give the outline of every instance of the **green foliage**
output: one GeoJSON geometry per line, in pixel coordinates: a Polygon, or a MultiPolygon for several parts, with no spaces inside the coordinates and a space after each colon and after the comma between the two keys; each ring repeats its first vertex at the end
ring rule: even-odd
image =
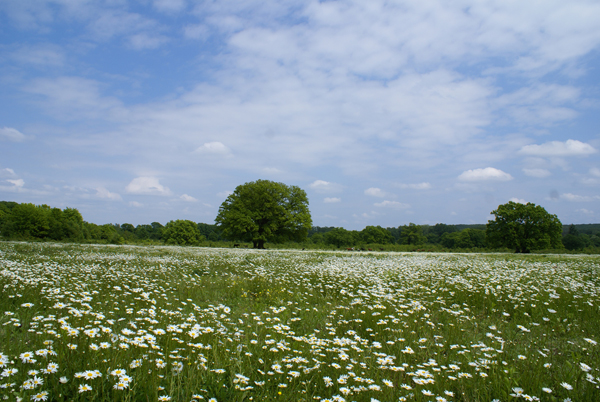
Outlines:
{"type": "Polygon", "coordinates": [[[495,215],[495,220],[488,221],[486,234],[488,241],[492,246],[512,248],[517,252],[526,253],[533,250],[548,249],[558,249],[563,247],[561,240],[562,224],[556,215],[551,215],[542,207],[531,203],[523,204],[512,202],[501,205],[495,210],[490,213],[495,215]]]}
{"type": "Polygon", "coordinates": [[[399,240],[401,244],[410,245],[422,245],[427,242],[427,238],[423,234],[423,228],[420,226],[410,222],[408,226],[403,226],[401,231],[399,240]]]}
{"type": "Polygon", "coordinates": [[[189,220],[178,220],[174,221],[171,221],[167,223],[163,231],[163,239],[167,244],[185,246],[198,246],[205,238],[201,234],[196,224],[189,220]]]}
{"type": "Polygon", "coordinates": [[[288,186],[284,184],[265,180],[258,180],[238,186],[233,193],[220,206],[218,215],[215,220],[225,238],[232,240],[252,241],[255,248],[264,248],[265,242],[276,240],[280,241],[285,240],[301,241],[305,239],[312,224],[310,213],[308,207],[308,199],[305,191],[296,186],[288,186]]]}
{"type": "Polygon", "coordinates": [[[354,231],[349,231],[343,228],[336,228],[327,232],[323,237],[326,244],[334,245],[339,248],[344,247],[354,246],[358,242],[359,238],[358,234],[354,231]]]}
{"type": "Polygon", "coordinates": [[[373,243],[382,244],[386,244],[393,243],[393,238],[391,233],[385,229],[380,226],[366,226],[360,233],[360,238],[362,242],[369,244],[375,244],[373,243]]]}

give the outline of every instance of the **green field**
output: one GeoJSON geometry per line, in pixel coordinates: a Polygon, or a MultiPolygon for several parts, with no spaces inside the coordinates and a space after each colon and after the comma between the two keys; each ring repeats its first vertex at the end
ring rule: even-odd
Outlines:
{"type": "Polygon", "coordinates": [[[91,246],[42,243],[0,243],[0,394],[5,400],[186,401],[437,401],[600,401],[600,257],[487,254],[368,253],[277,251],[165,247],[91,246]]]}

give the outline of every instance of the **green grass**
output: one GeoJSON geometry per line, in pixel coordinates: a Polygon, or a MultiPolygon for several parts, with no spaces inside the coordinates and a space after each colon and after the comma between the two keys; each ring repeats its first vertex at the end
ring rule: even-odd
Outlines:
{"type": "Polygon", "coordinates": [[[272,400],[283,401],[485,401],[522,399],[550,401],[600,401],[600,344],[600,258],[579,256],[490,254],[337,253],[162,247],[94,246],[41,243],[0,243],[0,394],[11,400],[42,400],[157,401],[163,395],[173,401],[207,400],[228,401],[272,400]],[[114,389],[120,378],[110,373],[117,369],[125,370],[130,379],[123,390],[114,389]],[[76,374],[96,371],[102,376],[86,379],[76,374]],[[43,383],[27,390],[27,381],[33,379],[43,383]],[[50,362],[59,366],[56,372],[48,371],[50,362]],[[29,352],[36,362],[19,357],[29,352]],[[91,391],[79,391],[86,384],[91,391]]]}

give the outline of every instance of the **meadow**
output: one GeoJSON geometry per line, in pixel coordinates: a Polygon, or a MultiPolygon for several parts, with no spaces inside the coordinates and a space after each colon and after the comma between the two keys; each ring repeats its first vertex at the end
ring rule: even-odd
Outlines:
{"type": "Polygon", "coordinates": [[[166,247],[107,246],[1,242],[0,251],[0,395],[4,400],[109,401],[377,401],[600,401],[600,257],[552,255],[310,252],[166,247]]]}

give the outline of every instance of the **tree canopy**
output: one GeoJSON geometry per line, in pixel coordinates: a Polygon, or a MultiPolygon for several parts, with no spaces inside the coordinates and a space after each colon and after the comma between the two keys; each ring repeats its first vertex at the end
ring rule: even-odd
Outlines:
{"type": "Polygon", "coordinates": [[[224,237],[232,240],[251,241],[255,248],[263,248],[266,241],[284,241],[289,240],[300,241],[305,239],[312,224],[311,216],[308,207],[308,199],[305,191],[296,186],[288,186],[284,184],[267,180],[259,180],[239,185],[235,190],[221,205],[215,221],[222,231],[224,237]]]}
{"type": "Polygon", "coordinates": [[[535,250],[563,247],[561,240],[562,234],[562,224],[556,215],[549,214],[545,209],[532,203],[523,204],[511,202],[499,206],[491,214],[495,215],[495,220],[488,221],[486,233],[489,244],[496,247],[502,247],[513,248],[517,252],[525,253],[535,250]]]}

